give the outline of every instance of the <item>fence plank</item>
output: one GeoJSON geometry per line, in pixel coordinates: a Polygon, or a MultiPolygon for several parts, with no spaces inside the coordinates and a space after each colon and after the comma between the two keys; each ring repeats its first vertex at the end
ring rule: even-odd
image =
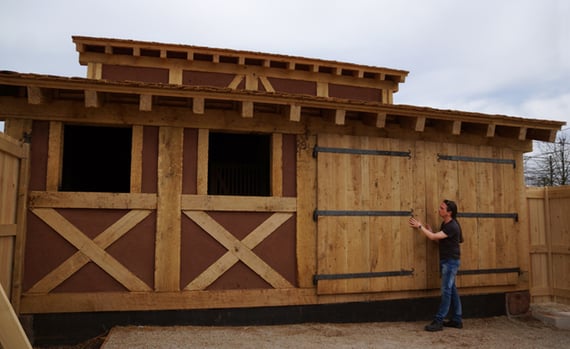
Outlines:
{"type": "Polygon", "coordinates": [[[33,349],[10,303],[3,289],[2,285],[0,285],[0,322],[3,326],[0,326],[0,347],[4,348],[33,349]]]}

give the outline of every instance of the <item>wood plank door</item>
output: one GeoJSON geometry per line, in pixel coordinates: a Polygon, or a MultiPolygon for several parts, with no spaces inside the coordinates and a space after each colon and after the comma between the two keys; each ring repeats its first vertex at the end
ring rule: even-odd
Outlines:
{"type": "Polygon", "coordinates": [[[425,288],[425,268],[416,268],[419,262],[425,264],[425,241],[409,230],[408,220],[412,207],[413,164],[409,156],[412,143],[373,137],[359,137],[335,135],[319,135],[315,152],[317,159],[317,210],[315,214],[318,235],[317,274],[315,280],[319,294],[353,293],[415,289],[425,288]]]}
{"type": "MultiPolygon", "coordinates": [[[[516,284],[519,279],[519,269],[518,254],[521,230],[515,214],[521,214],[517,194],[522,172],[522,164],[503,162],[516,159],[512,150],[485,146],[477,146],[459,145],[456,151],[461,160],[457,161],[457,191],[459,210],[459,220],[463,230],[465,242],[462,246],[462,260],[457,285],[464,287],[492,286],[516,284]]],[[[455,161],[441,161],[449,164],[455,161]]]]}

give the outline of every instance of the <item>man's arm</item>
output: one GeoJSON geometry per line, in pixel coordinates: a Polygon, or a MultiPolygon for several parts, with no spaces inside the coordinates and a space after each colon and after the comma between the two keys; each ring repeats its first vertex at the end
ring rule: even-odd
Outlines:
{"type": "Polygon", "coordinates": [[[413,217],[409,219],[409,223],[411,227],[417,228],[422,232],[423,232],[426,237],[431,240],[440,240],[444,239],[448,237],[443,231],[439,231],[434,233],[430,227],[428,226],[424,226],[420,221],[413,217]]]}

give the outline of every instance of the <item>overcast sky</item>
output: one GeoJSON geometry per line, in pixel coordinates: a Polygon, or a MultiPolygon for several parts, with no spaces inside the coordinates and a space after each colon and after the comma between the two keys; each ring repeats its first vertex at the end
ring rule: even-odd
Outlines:
{"type": "Polygon", "coordinates": [[[139,40],[275,53],[407,70],[410,74],[394,98],[394,103],[570,122],[570,0],[348,0],[199,0],[113,0],[2,0],[0,7],[0,69],[19,72],[86,77],[86,68],[78,64],[78,55],[72,42],[72,35],[139,40]]]}

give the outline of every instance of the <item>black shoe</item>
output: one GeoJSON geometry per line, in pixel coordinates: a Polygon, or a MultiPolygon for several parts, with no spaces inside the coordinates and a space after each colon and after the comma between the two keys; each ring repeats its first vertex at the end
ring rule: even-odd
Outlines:
{"type": "Polygon", "coordinates": [[[458,322],[453,320],[451,320],[443,323],[443,326],[447,327],[451,327],[459,329],[462,329],[463,327],[463,326],[462,322],[458,322]]]}
{"type": "Polygon", "coordinates": [[[437,331],[441,331],[443,328],[443,323],[435,320],[430,323],[430,324],[425,326],[425,330],[428,331],[432,332],[437,331]]]}

